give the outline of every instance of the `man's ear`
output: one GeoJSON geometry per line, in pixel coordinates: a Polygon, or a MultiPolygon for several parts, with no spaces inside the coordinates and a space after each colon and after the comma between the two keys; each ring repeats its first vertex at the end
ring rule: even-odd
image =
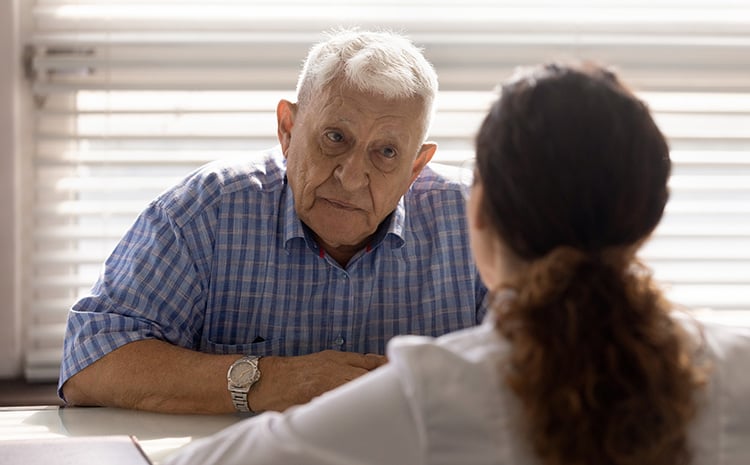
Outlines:
{"type": "Polygon", "coordinates": [[[277,136],[282,149],[282,152],[286,158],[286,155],[287,150],[291,141],[292,130],[297,110],[297,105],[286,100],[283,99],[278,102],[276,113],[277,113],[277,136]]]}
{"type": "Polygon", "coordinates": [[[411,179],[411,183],[415,180],[426,165],[433,157],[437,149],[437,143],[428,142],[422,145],[417,155],[413,165],[411,179]]]}

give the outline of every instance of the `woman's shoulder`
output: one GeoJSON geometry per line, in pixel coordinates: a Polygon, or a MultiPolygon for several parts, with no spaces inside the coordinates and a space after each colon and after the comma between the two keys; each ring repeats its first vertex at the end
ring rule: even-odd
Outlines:
{"type": "Polygon", "coordinates": [[[418,410],[428,417],[436,414],[440,418],[451,410],[455,420],[467,414],[471,417],[477,418],[473,413],[486,410],[490,404],[500,404],[499,394],[502,386],[500,364],[508,347],[494,329],[492,322],[486,319],[481,325],[461,330],[436,338],[420,336],[400,336],[393,339],[388,346],[389,365],[393,365],[407,394],[419,406],[418,410]],[[439,412],[432,407],[442,405],[439,412]]]}
{"type": "Polygon", "coordinates": [[[450,333],[437,338],[425,336],[416,336],[412,335],[398,336],[391,340],[388,347],[388,356],[391,361],[395,360],[415,358],[424,361],[426,357],[435,357],[438,361],[445,357],[459,359],[469,363],[488,358],[494,359],[507,350],[507,342],[495,331],[493,319],[489,316],[482,324],[450,333]]]}
{"type": "Polygon", "coordinates": [[[750,372],[748,365],[750,358],[750,328],[740,322],[734,322],[711,315],[697,315],[682,314],[674,316],[689,335],[694,346],[695,361],[705,369],[706,381],[704,387],[697,395],[699,409],[690,431],[696,463],[716,463],[716,457],[722,456],[722,463],[731,464],[745,464],[750,453],[750,444],[746,441],[750,434],[750,404],[747,400],[750,395],[750,372]]]}
{"type": "MultiPolygon", "coordinates": [[[[714,314],[710,313],[696,314],[681,312],[672,314],[674,320],[678,322],[687,333],[695,345],[695,349],[701,356],[724,366],[737,366],[736,364],[746,365],[750,351],[750,322],[740,320],[739,315],[733,319],[731,314],[714,314]]],[[[750,371],[747,378],[750,379],[750,371]]]]}
{"type": "Polygon", "coordinates": [[[425,438],[426,463],[506,463],[527,464],[529,459],[514,419],[518,414],[519,404],[503,383],[502,362],[508,350],[508,343],[496,332],[491,316],[480,325],[462,330],[437,338],[407,336],[394,338],[389,346],[389,365],[393,365],[416,420],[422,429],[421,436],[425,438]]]}

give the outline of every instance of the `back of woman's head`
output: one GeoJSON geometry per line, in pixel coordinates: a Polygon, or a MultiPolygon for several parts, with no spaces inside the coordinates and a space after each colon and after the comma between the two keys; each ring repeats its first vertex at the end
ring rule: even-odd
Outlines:
{"type": "Polygon", "coordinates": [[[487,117],[477,138],[477,162],[480,175],[485,182],[488,212],[501,235],[514,251],[526,259],[539,258],[559,246],[570,246],[580,250],[596,252],[611,247],[633,244],[648,236],[660,219],[668,197],[667,182],[670,171],[669,151],[666,142],[644,105],[619,83],[614,75],[600,68],[575,68],[550,65],[518,76],[503,87],[501,97],[487,117]]]}
{"type": "Polygon", "coordinates": [[[580,67],[549,65],[517,75],[502,87],[501,95],[485,119],[476,140],[477,174],[483,187],[482,210],[504,244],[528,266],[500,286],[514,290],[516,297],[498,309],[498,330],[513,343],[505,380],[522,402],[527,434],[536,452],[545,464],[683,464],[689,462],[686,429],[694,411],[693,392],[699,384],[698,371],[692,364],[684,336],[668,315],[669,308],[647,270],[634,259],[636,250],[658,224],[667,201],[670,166],[668,146],[645,105],[626,89],[612,73],[595,66],[580,67]]]}

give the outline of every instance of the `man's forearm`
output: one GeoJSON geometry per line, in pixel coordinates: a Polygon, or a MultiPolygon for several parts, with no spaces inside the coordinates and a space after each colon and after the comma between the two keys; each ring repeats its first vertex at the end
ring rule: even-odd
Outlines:
{"type": "MultiPolygon", "coordinates": [[[[110,353],[70,378],[63,386],[63,392],[69,404],[108,406],[172,413],[226,413],[235,411],[227,386],[227,369],[243,354],[227,355],[215,355],[202,353],[174,346],[165,342],[151,339],[130,343],[110,353]]],[[[261,379],[248,392],[249,407],[255,411],[275,410],[281,411],[293,405],[306,403],[314,397],[356,378],[386,363],[386,358],[380,355],[350,353],[329,350],[308,355],[289,357],[265,357],[260,360],[261,379]]]]}
{"type": "Polygon", "coordinates": [[[70,405],[99,405],[171,413],[222,413],[233,412],[234,408],[227,390],[226,371],[238,355],[210,355],[178,347],[160,340],[150,339],[130,343],[110,353],[70,378],[63,386],[63,394],[70,405]]]}

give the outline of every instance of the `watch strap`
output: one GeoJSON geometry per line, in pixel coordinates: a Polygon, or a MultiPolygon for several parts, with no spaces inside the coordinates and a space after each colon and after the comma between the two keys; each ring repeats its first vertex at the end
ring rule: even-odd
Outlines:
{"type": "Polygon", "coordinates": [[[251,412],[251,411],[248,405],[247,392],[240,391],[230,390],[231,398],[233,403],[236,410],[240,412],[251,412]]]}

